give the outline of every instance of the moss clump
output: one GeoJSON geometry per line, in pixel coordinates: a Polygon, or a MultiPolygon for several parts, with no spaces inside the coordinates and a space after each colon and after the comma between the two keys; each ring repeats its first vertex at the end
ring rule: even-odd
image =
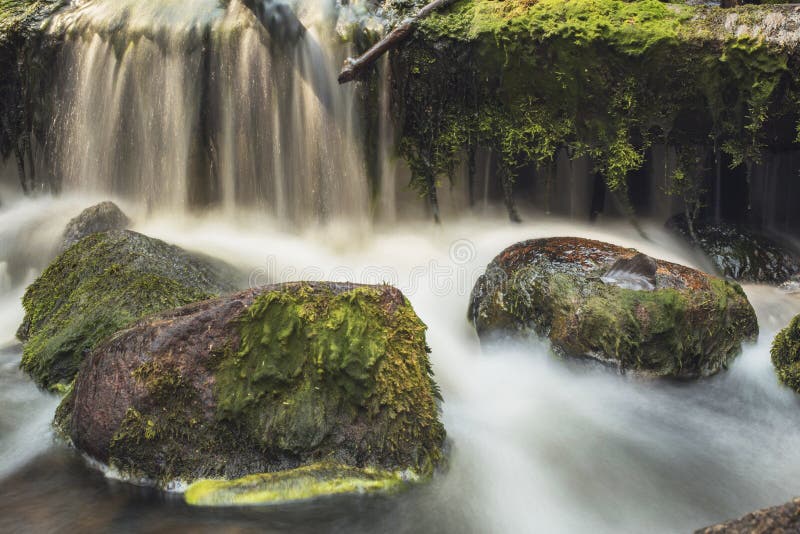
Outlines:
{"type": "Polygon", "coordinates": [[[794,140],[779,134],[787,121],[792,126],[798,122],[800,86],[800,55],[763,37],[757,21],[774,8],[748,7],[732,10],[669,4],[654,0],[627,1],[618,0],[463,0],[421,22],[415,36],[393,55],[395,109],[401,128],[400,153],[408,160],[416,189],[434,199],[440,176],[452,176],[457,162],[480,146],[498,154],[501,168],[498,174],[507,203],[513,214],[513,183],[521,168],[549,166],[560,149],[566,149],[572,158],[588,157],[611,190],[625,200],[630,174],[644,165],[646,150],[655,143],[726,151],[733,166],[757,162],[767,142],[790,146],[794,140]],[[743,33],[725,27],[728,16],[737,16],[743,33]]]}
{"type": "Polygon", "coordinates": [[[352,457],[375,456],[392,465],[410,466],[419,472],[429,473],[439,459],[443,431],[438,419],[435,401],[436,390],[431,375],[424,338],[425,327],[404,297],[401,304],[387,299],[386,288],[368,286],[354,287],[340,293],[335,287],[300,285],[289,290],[268,292],[256,298],[241,320],[241,344],[236,356],[222,362],[217,375],[218,412],[223,419],[237,421],[261,447],[296,454],[313,450],[318,458],[347,449],[352,457]],[[369,449],[358,443],[339,443],[330,439],[340,421],[358,417],[359,412],[372,422],[365,436],[369,449]]]}
{"type": "Polygon", "coordinates": [[[68,384],[74,377],[86,353],[107,337],[146,315],[205,299],[232,290],[233,286],[220,269],[191,256],[178,248],[134,232],[115,231],[95,234],[80,241],[58,256],[34,283],[27,289],[23,299],[25,318],[17,335],[25,342],[21,366],[42,387],[53,389],[59,384],[68,384]]]}
{"type": "Polygon", "coordinates": [[[371,469],[363,469],[329,463],[319,463],[285,471],[251,475],[235,480],[201,480],[194,483],[186,490],[185,497],[188,504],[203,506],[221,506],[271,504],[310,499],[323,496],[330,496],[340,494],[384,493],[398,491],[406,481],[403,473],[371,469]]]}
{"type": "Polygon", "coordinates": [[[742,341],[753,339],[758,331],[756,316],[740,286],[684,267],[658,261],[656,290],[634,290],[603,281],[602,277],[617,258],[632,256],[635,252],[604,243],[574,238],[554,238],[523,242],[508,248],[492,262],[474,288],[469,316],[483,340],[499,335],[525,338],[532,334],[549,338],[557,353],[570,356],[586,356],[610,363],[622,370],[650,375],[689,378],[710,375],[722,369],[739,353],[742,341]]]}
{"type": "MultiPolygon", "coordinates": [[[[286,474],[307,481],[309,471],[316,475],[313,492],[379,488],[395,481],[397,471],[426,479],[440,462],[445,432],[438,418],[438,391],[432,379],[424,333],[425,327],[400,291],[390,287],[327,283],[294,283],[258,288],[159,314],[111,337],[93,351],[57,413],[56,425],[84,452],[130,476],[165,486],[176,480],[234,479],[249,475],[290,470],[324,462],[325,466],[286,474]],[[322,481],[322,473],[330,473],[330,480],[322,481]]],[[[209,482],[197,487],[217,487],[221,482],[209,482]]]]}
{"type": "Polygon", "coordinates": [[[775,367],[779,380],[785,385],[800,393],[800,314],[792,319],[788,326],[779,332],[774,339],[771,350],[771,356],[772,362],[775,367]]]}

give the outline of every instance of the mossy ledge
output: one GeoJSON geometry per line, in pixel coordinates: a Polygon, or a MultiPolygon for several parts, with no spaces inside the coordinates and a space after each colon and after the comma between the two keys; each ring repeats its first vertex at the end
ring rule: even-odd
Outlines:
{"type": "Polygon", "coordinates": [[[25,316],[17,335],[24,343],[21,367],[42,387],[55,390],[71,382],[86,354],[108,336],[147,315],[234,291],[233,276],[227,268],[202,260],[177,247],[132,231],[120,230],[90,235],[73,245],[57,257],[33,284],[28,287],[23,298],[25,316]]]}
{"type": "Polygon", "coordinates": [[[533,335],[549,338],[556,353],[564,356],[589,357],[613,365],[622,371],[657,377],[694,378],[711,375],[725,368],[740,351],[742,341],[754,341],[759,331],[754,310],[740,286],[681,265],[653,259],[655,285],[652,290],[631,289],[604,278],[616,261],[635,257],[637,251],[602,242],[578,238],[548,238],[521,242],[507,248],[492,261],[473,289],[469,316],[483,342],[500,336],[525,340],[533,335]]]}
{"type": "Polygon", "coordinates": [[[800,393],[800,314],[792,319],[788,326],[779,332],[773,341],[771,349],[771,359],[780,382],[792,389],[796,392],[800,393]]]}
{"type": "MultiPolygon", "coordinates": [[[[394,486],[396,482],[428,478],[440,462],[445,434],[438,416],[438,389],[433,381],[424,334],[426,328],[400,291],[389,286],[299,282],[258,288],[198,303],[149,318],[115,335],[94,350],[56,414],[56,425],[80,451],[132,478],[151,481],[161,487],[207,479],[235,479],[252,475],[244,484],[259,480],[254,493],[284,499],[279,494],[312,496],[324,491],[356,491],[394,486]]],[[[188,495],[227,503],[257,498],[219,481],[201,483],[188,495]]]]}
{"type": "Polygon", "coordinates": [[[691,215],[702,203],[704,166],[710,165],[752,168],[766,150],[797,149],[800,111],[800,42],[796,31],[800,10],[797,6],[746,6],[728,10],[715,7],[664,3],[657,0],[462,0],[420,22],[414,36],[391,55],[394,109],[400,132],[399,153],[409,162],[413,186],[434,203],[441,178],[453,179],[459,162],[466,160],[474,175],[476,149],[487,149],[499,160],[497,191],[502,191],[514,219],[514,182],[522,171],[546,178],[559,152],[565,149],[571,158],[588,158],[607,186],[625,204],[630,181],[645,162],[647,150],[655,144],[674,147],[679,159],[666,190],[683,198],[691,215]]]}

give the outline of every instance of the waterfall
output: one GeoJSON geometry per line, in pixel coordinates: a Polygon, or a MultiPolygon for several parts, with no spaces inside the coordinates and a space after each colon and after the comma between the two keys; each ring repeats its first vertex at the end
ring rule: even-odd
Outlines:
{"type": "Polygon", "coordinates": [[[247,206],[292,223],[366,218],[369,213],[369,191],[355,114],[353,87],[338,87],[334,71],[348,51],[334,44],[331,19],[319,15],[326,10],[313,5],[304,21],[302,7],[269,3],[254,11],[233,0],[225,8],[215,0],[195,0],[191,9],[180,0],[94,0],[75,3],[50,20],[48,31],[65,36],[58,63],[59,75],[52,96],[52,126],[44,153],[63,190],[108,194],[139,201],[154,209],[177,210],[213,206],[229,212],[247,206]]]}

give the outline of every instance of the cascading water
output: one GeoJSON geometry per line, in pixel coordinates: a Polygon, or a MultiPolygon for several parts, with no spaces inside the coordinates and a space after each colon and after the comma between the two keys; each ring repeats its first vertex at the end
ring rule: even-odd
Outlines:
{"type": "Polygon", "coordinates": [[[66,35],[58,63],[61,72],[52,96],[54,116],[42,167],[51,169],[64,190],[110,194],[141,201],[152,207],[173,210],[216,205],[229,212],[247,205],[291,222],[305,221],[312,214],[320,220],[366,218],[369,212],[368,184],[357,137],[352,88],[339,88],[333,70],[348,50],[321,45],[333,40],[328,22],[318,14],[325,9],[297,9],[301,22],[288,7],[272,2],[262,20],[236,0],[224,8],[215,0],[195,1],[190,9],[177,0],[79,2],[55,16],[49,23],[49,32],[66,35]]]}

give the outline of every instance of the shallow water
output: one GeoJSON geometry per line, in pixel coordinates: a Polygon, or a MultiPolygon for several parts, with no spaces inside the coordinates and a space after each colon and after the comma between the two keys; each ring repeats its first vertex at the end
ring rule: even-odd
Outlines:
{"type": "Polygon", "coordinates": [[[429,484],[394,497],[350,497],[252,509],[198,509],[186,507],[178,497],[104,478],[53,438],[49,425],[58,400],[37,390],[17,368],[20,351],[12,338],[22,316],[19,299],[26,284],[49,261],[63,223],[95,199],[68,197],[7,202],[0,210],[0,266],[14,260],[15,277],[0,267],[0,339],[6,348],[0,351],[0,531],[241,531],[360,532],[683,532],[789,499],[797,493],[800,464],[793,452],[800,449],[800,400],[777,384],[768,355],[773,334],[800,311],[800,299],[767,287],[745,287],[758,313],[762,333],[757,344],[749,345],[729,370],[709,379],[681,384],[639,380],[596,367],[572,364],[551,357],[544,343],[520,347],[496,346],[482,351],[465,315],[471,284],[494,255],[517,240],[538,236],[574,235],[604,239],[662,258],[703,267],[689,250],[654,226],[647,229],[650,240],[644,240],[627,226],[586,226],[550,218],[531,219],[523,225],[511,225],[502,220],[464,218],[439,227],[414,223],[388,228],[329,226],[292,234],[266,218],[246,215],[192,218],[145,213],[138,205],[125,205],[139,231],[228,261],[247,271],[253,284],[294,279],[329,279],[392,283],[403,289],[426,324],[434,370],[444,396],[443,417],[452,446],[448,470],[429,484]]]}

